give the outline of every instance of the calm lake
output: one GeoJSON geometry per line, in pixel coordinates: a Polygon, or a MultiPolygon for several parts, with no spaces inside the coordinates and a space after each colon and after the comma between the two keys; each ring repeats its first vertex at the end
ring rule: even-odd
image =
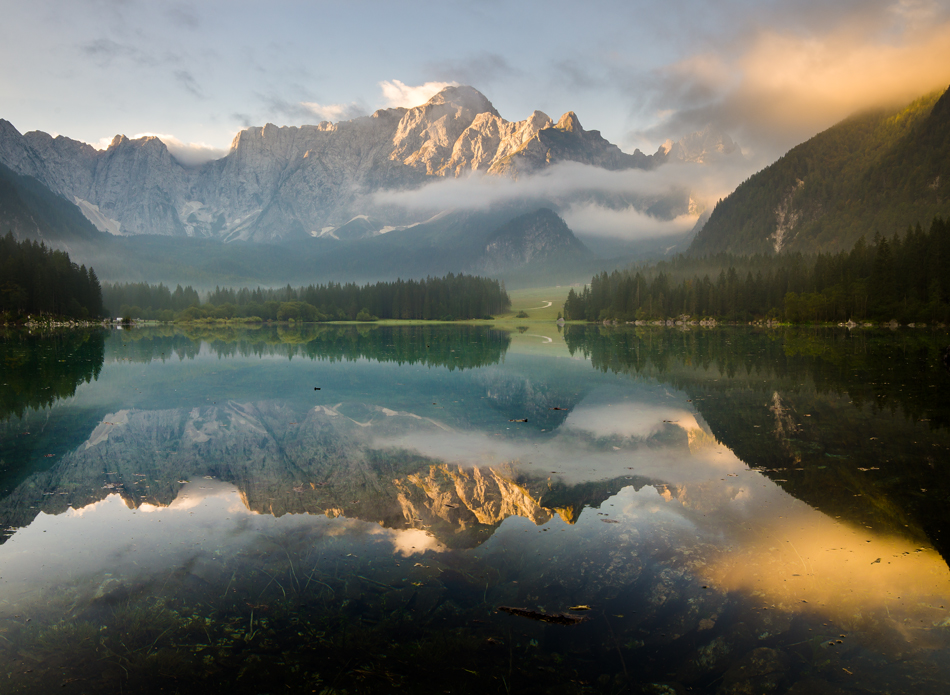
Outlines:
{"type": "Polygon", "coordinates": [[[941,359],[950,339],[947,330],[693,329],[534,325],[509,331],[474,326],[134,329],[120,332],[0,333],[0,693],[721,693],[945,693],[950,682],[950,376],[941,359]]]}

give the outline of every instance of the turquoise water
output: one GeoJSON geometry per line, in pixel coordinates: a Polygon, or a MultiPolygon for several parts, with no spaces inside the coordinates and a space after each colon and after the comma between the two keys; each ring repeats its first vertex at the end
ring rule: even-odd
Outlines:
{"type": "Polygon", "coordinates": [[[507,332],[479,327],[431,327],[129,331],[1,336],[0,405],[0,681],[3,692],[279,692],[360,693],[394,692],[735,693],[943,692],[950,677],[949,511],[950,375],[941,362],[947,333],[642,329],[574,326],[507,332]]]}

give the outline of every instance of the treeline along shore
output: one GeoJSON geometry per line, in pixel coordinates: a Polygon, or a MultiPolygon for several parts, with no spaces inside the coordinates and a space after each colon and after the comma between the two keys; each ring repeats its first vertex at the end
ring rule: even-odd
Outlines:
{"type": "Polygon", "coordinates": [[[0,239],[0,313],[5,324],[35,314],[53,315],[82,320],[100,317],[103,313],[101,286],[94,270],[72,262],[66,252],[49,248],[43,243],[29,240],[19,241],[9,232],[0,239]]]}
{"type": "Polygon", "coordinates": [[[790,323],[865,321],[882,321],[950,323],[950,223],[936,217],[926,233],[918,223],[902,236],[876,237],[870,245],[862,239],[848,252],[815,255],[787,254],[742,257],[723,254],[700,257],[681,256],[652,266],[598,274],[581,292],[570,291],[564,306],[565,319],[588,321],[615,320],[623,321],[667,319],[685,315],[739,322],[770,318],[790,323]]]}
{"type": "Polygon", "coordinates": [[[112,316],[169,321],[192,321],[210,319],[313,322],[391,319],[416,320],[463,320],[489,318],[510,308],[511,301],[502,283],[494,279],[451,273],[443,277],[418,280],[401,280],[364,285],[331,283],[298,287],[239,289],[216,287],[203,304],[197,291],[190,287],[170,289],[163,284],[155,285],[144,283],[105,284],[103,288],[104,305],[112,316]]]}

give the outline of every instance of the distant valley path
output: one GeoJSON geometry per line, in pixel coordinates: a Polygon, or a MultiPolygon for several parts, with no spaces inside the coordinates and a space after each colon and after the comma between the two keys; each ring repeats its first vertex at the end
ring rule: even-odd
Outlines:
{"type": "Polygon", "coordinates": [[[554,302],[550,301],[542,300],[547,302],[541,306],[528,308],[527,310],[542,309],[548,308],[552,306],[554,302]]]}

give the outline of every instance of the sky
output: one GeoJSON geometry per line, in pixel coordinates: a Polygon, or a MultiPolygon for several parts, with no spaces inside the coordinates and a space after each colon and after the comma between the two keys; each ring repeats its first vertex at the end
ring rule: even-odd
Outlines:
{"type": "Polygon", "coordinates": [[[652,154],[660,144],[711,125],[729,134],[742,147],[750,167],[759,167],[853,112],[885,102],[903,102],[950,83],[950,0],[804,0],[800,2],[753,0],[643,2],[635,0],[537,1],[294,1],[34,0],[1,0],[4,20],[0,26],[0,53],[7,68],[0,74],[0,115],[22,132],[40,130],[104,146],[116,135],[158,134],[180,158],[197,161],[223,155],[237,131],[253,124],[295,125],[347,119],[387,106],[416,106],[446,83],[470,84],[484,93],[506,120],[523,120],[536,108],[555,118],[573,109],[586,129],[596,129],[628,153],[637,148],[652,154]]]}

